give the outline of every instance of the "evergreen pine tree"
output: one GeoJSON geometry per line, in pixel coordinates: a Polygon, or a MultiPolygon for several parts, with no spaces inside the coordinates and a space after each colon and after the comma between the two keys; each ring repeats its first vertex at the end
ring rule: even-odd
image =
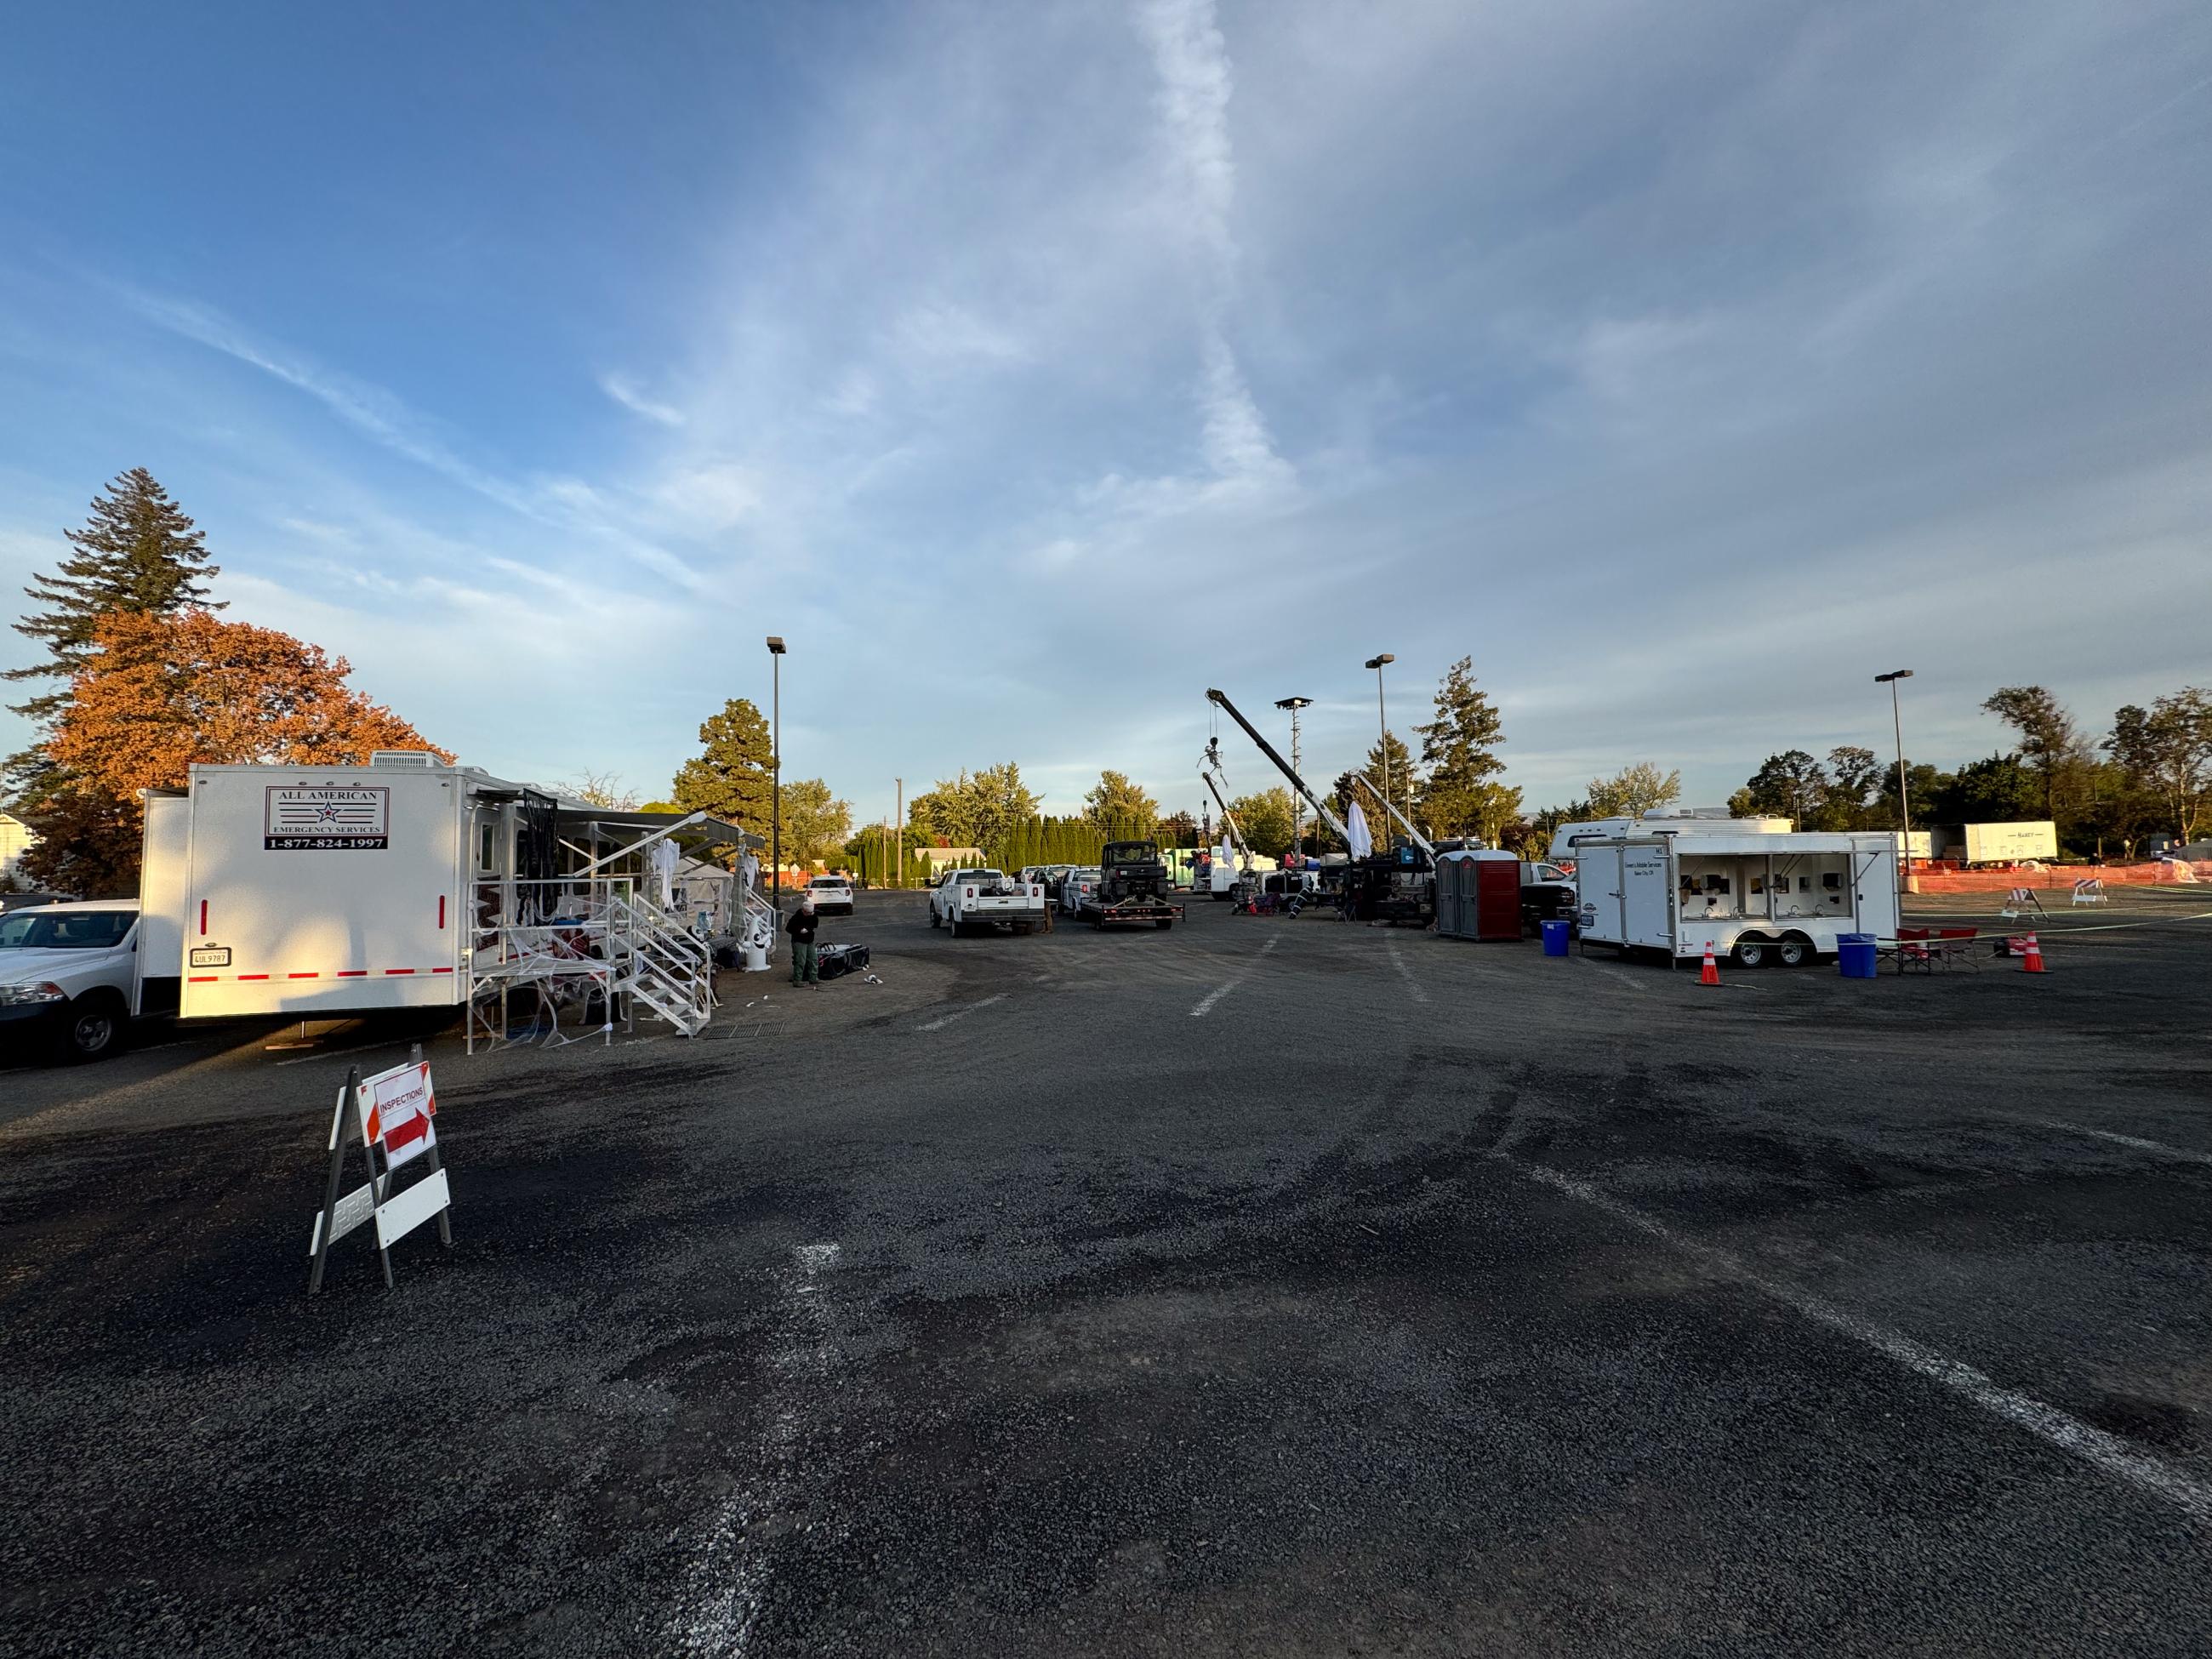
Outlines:
{"type": "Polygon", "coordinates": [[[1435,695],[1436,720],[1413,728],[1423,738],[1422,761],[1429,775],[1419,793],[1423,815],[1434,832],[1445,836],[1482,834],[1486,819],[1494,823],[1501,814],[1498,799],[1485,789],[1504,766],[1492,751],[1504,739],[1501,718],[1486,693],[1477,688],[1471,670],[1471,657],[1463,657],[1451,665],[1435,695]]]}
{"type": "Polygon", "coordinates": [[[698,729],[702,754],[685,763],[674,778],[672,793],[675,802],[684,811],[706,810],[729,823],[766,837],[769,833],[773,806],[773,749],[766,720],[750,699],[731,699],[698,729]]]}
{"type": "MultiPolygon", "coordinates": [[[[204,532],[172,501],[161,484],[143,467],[121,473],[93,502],[85,528],[63,532],[73,549],[53,575],[34,574],[26,594],[39,609],[13,624],[16,631],[46,644],[47,659],[4,672],[9,680],[71,678],[85,665],[99,622],[112,612],[172,614],[188,605],[221,609],[206,599],[205,581],[220,569],[209,563],[204,532]]],[[[70,696],[65,684],[14,706],[14,711],[43,725],[57,720],[70,696]]]]}

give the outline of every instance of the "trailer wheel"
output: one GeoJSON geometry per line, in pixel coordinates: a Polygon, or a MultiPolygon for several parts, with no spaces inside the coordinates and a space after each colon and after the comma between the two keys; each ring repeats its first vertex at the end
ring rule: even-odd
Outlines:
{"type": "Polygon", "coordinates": [[[1745,937],[1736,942],[1730,953],[1736,965],[1745,969],[1755,969],[1765,965],[1773,947],[1772,943],[1764,938],[1745,937]]]}
{"type": "Polygon", "coordinates": [[[1811,939],[1801,934],[1785,937],[1777,946],[1776,954],[1780,965],[1792,968],[1814,963],[1817,956],[1816,949],[1811,939]]]}

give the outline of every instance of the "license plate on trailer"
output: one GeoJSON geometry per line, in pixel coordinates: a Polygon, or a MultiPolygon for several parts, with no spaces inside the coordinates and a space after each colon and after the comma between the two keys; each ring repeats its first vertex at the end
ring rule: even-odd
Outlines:
{"type": "Polygon", "coordinates": [[[190,966],[196,968],[218,968],[231,966],[232,952],[230,947],[192,947],[190,952],[190,966]]]}

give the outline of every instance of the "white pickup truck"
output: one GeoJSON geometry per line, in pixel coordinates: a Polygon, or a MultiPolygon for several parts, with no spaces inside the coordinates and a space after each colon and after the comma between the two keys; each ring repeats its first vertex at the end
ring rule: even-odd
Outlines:
{"type": "Polygon", "coordinates": [[[988,928],[1006,923],[1016,933],[1026,933],[1046,916],[1045,890],[1042,884],[1014,881],[996,869],[949,869],[930,894],[930,927],[949,927],[956,938],[969,928],[988,928]]]}
{"type": "Polygon", "coordinates": [[[63,1059],[80,1061],[102,1059],[122,1049],[133,1000],[140,908],[136,899],[46,904],[13,911],[0,919],[0,1048],[33,1039],[63,1059]]]}

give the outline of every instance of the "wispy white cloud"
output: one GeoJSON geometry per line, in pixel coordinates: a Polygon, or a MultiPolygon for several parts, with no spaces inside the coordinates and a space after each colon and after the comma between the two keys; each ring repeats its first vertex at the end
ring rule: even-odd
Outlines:
{"type": "Polygon", "coordinates": [[[606,513],[597,492],[583,482],[550,476],[517,483],[465,461],[437,427],[386,390],[317,364],[305,356],[264,343],[213,307],[114,283],[112,289],[147,320],[256,368],[308,395],[365,436],[526,519],[605,543],[669,580],[697,587],[703,580],[685,561],[631,532],[619,519],[606,513]]]}
{"type": "Polygon", "coordinates": [[[681,428],[687,422],[683,411],[666,403],[653,399],[642,392],[629,377],[609,371],[599,377],[599,385],[607,396],[621,406],[648,420],[669,428],[681,428]]]}
{"type": "Polygon", "coordinates": [[[1006,329],[992,324],[959,306],[939,301],[911,307],[901,317],[892,333],[897,349],[912,357],[935,365],[969,359],[990,364],[1018,362],[1025,354],[1020,341],[1006,329]]]}

